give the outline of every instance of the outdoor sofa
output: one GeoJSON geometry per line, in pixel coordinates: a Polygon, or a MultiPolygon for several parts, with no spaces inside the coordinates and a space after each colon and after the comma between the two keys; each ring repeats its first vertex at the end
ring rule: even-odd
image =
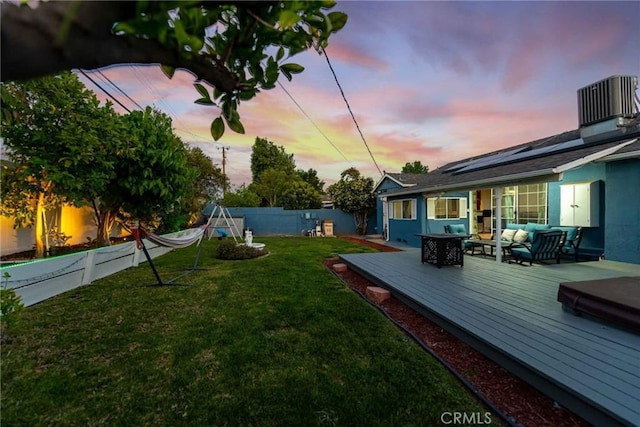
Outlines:
{"type": "MultiPolygon", "coordinates": [[[[560,256],[565,255],[570,256],[577,262],[579,258],[579,250],[582,239],[582,227],[564,226],[552,226],[548,224],[541,224],[533,223],[521,224],[507,223],[505,230],[515,230],[517,234],[518,229],[527,232],[526,239],[522,242],[526,245],[531,245],[538,231],[553,230],[559,230],[566,233],[565,238],[559,252],[560,256]]],[[[511,239],[505,239],[508,240],[513,240],[519,242],[519,240],[511,239]]],[[[503,241],[505,235],[503,231],[503,241]]]]}

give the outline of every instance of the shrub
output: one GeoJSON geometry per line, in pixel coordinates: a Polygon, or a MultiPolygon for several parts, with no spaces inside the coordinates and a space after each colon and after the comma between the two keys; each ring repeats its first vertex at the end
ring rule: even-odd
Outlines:
{"type": "Polygon", "coordinates": [[[216,257],[220,259],[229,260],[241,260],[257,258],[268,253],[265,249],[259,249],[241,244],[237,244],[234,240],[226,240],[220,242],[216,252],[216,257]]]}
{"type": "MultiPolygon", "coordinates": [[[[22,301],[20,296],[16,294],[14,290],[2,287],[0,290],[0,341],[4,340],[7,334],[7,331],[11,329],[18,321],[20,313],[24,308],[22,301]]],[[[7,278],[8,274],[6,272],[4,278],[7,278]]]]}

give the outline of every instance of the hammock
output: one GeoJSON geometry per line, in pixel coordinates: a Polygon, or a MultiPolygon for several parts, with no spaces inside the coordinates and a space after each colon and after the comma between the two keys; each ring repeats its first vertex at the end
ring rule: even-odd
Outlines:
{"type": "Polygon", "coordinates": [[[188,229],[177,233],[175,236],[169,237],[160,236],[152,233],[141,227],[131,227],[132,234],[135,239],[138,249],[142,249],[157,280],[159,285],[168,284],[181,277],[195,270],[199,258],[201,246],[199,246],[197,255],[194,267],[187,272],[165,283],[163,283],[155,267],[142,238],[146,238],[164,247],[177,248],[185,248],[197,241],[201,244],[204,233],[208,226],[206,223],[205,225],[195,228],[188,229]]]}
{"type": "Polygon", "coordinates": [[[146,233],[146,238],[162,246],[174,248],[184,248],[189,246],[203,237],[206,225],[197,228],[193,228],[182,231],[171,237],[167,237],[156,235],[152,233],[146,233]]]}

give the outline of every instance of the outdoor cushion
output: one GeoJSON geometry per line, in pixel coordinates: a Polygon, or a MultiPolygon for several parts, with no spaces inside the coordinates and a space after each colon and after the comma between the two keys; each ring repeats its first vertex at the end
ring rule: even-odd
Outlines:
{"type": "Polygon", "coordinates": [[[527,231],[520,229],[521,230],[517,230],[514,237],[513,236],[513,241],[520,243],[523,243],[528,240],[527,239],[529,234],[527,231]]]}
{"type": "Polygon", "coordinates": [[[531,223],[527,223],[524,227],[524,230],[528,232],[529,234],[527,241],[531,241],[532,243],[535,239],[535,236],[538,231],[547,230],[551,229],[550,225],[546,224],[531,223]]]}
{"type": "Polygon", "coordinates": [[[513,241],[514,239],[515,233],[516,235],[517,230],[511,229],[504,229],[502,233],[500,239],[504,241],[513,241]]]}
{"type": "Polygon", "coordinates": [[[523,224],[507,223],[506,225],[506,229],[515,230],[524,229],[525,226],[523,224]]]}
{"type": "Polygon", "coordinates": [[[449,232],[449,233],[453,234],[464,235],[468,235],[468,233],[464,224],[450,224],[449,226],[448,224],[449,232]]]}
{"type": "Polygon", "coordinates": [[[568,248],[571,247],[571,242],[572,242],[576,239],[578,231],[578,227],[553,227],[550,229],[563,231],[567,232],[565,241],[564,246],[568,248]]]}
{"type": "Polygon", "coordinates": [[[530,246],[516,247],[510,248],[511,254],[517,262],[521,262],[526,259],[530,264],[535,260],[540,261],[554,259],[559,263],[559,243],[563,235],[561,230],[539,230],[535,238],[530,246]]]}

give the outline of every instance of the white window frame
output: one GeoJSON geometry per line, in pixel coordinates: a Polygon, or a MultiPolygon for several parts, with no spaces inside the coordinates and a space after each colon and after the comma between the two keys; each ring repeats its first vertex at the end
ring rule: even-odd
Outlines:
{"type": "Polygon", "coordinates": [[[388,201],[389,205],[389,219],[400,220],[417,220],[417,203],[416,199],[401,199],[399,200],[392,200],[388,201]],[[399,217],[395,217],[394,207],[398,204],[402,205],[400,210],[403,215],[405,211],[402,206],[405,202],[409,202],[411,207],[411,218],[399,217]]]}
{"type": "Polygon", "coordinates": [[[440,220],[465,219],[468,217],[468,202],[467,198],[455,197],[434,197],[432,198],[427,198],[427,219],[440,220]],[[445,200],[445,204],[449,200],[458,200],[458,217],[436,218],[436,202],[439,200],[445,200]]]}

